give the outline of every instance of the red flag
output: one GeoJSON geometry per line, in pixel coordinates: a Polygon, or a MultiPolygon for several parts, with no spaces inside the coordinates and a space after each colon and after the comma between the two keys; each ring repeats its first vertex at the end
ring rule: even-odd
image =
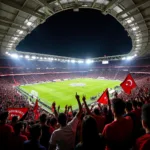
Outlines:
{"type": "Polygon", "coordinates": [[[8,119],[11,120],[12,120],[13,115],[14,116],[18,116],[19,121],[27,112],[28,110],[28,108],[8,108],[9,115],[8,119]]]}
{"type": "Polygon", "coordinates": [[[39,111],[38,110],[39,106],[38,105],[38,100],[36,100],[35,105],[33,110],[34,114],[34,119],[37,120],[38,120],[38,119],[40,115],[39,111]]]}
{"type": "Polygon", "coordinates": [[[97,101],[99,103],[106,104],[104,105],[108,104],[109,97],[108,90],[109,89],[106,89],[97,101]]]}
{"type": "Polygon", "coordinates": [[[131,94],[131,90],[135,88],[137,86],[133,78],[130,74],[128,74],[124,81],[120,84],[120,85],[124,91],[125,93],[130,94],[131,94]]]}

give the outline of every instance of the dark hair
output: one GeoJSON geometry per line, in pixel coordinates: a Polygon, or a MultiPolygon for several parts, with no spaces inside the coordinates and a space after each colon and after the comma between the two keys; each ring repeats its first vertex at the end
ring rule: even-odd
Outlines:
{"type": "Polygon", "coordinates": [[[52,127],[53,126],[57,124],[57,119],[54,117],[50,119],[50,123],[52,127]]]}
{"type": "Polygon", "coordinates": [[[5,121],[6,120],[8,116],[8,112],[4,112],[0,114],[0,119],[1,121],[5,121]]]}
{"type": "Polygon", "coordinates": [[[22,128],[23,128],[24,125],[23,122],[20,121],[18,122],[14,125],[14,129],[15,133],[20,133],[22,128]]]}
{"type": "Polygon", "coordinates": [[[137,108],[137,101],[133,100],[132,103],[132,107],[137,108]]]}
{"type": "Polygon", "coordinates": [[[125,104],[123,100],[118,98],[114,99],[112,101],[112,107],[114,111],[116,114],[117,115],[123,115],[124,114],[125,104]]]}
{"type": "Polygon", "coordinates": [[[144,104],[142,108],[142,120],[144,120],[144,121],[149,129],[150,129],[150,104],[144,104]]]}
{"type": "Polygon", "coordinates": [[[58,116],[58,121],[60,125],[65,126],[67,121],[67,118],[65,113],[60,113],[58,116]]]}
{"type": "Polygon", "coordinates": [[[42,130],[40,125],[38,124],[36,124],[32,126],[31,125],[30,130],[31,138],[34,139],[38,139],[36,138],[40,137],[42,130]]]}
{"type": "Polygon", "coordinates": [[[47,119],[47,115],[46,114],[42,114],[40,117],[40,121],[41,123],[45,123],[47,119]]]}
{"type": "Polygon", "coordinates": [[[138,102],[137,105],[137,106],[141,108],[143,104],[142,102],[138,102]]]}
{"type": "Polygon", "coordinates": [[[13,124],[15,121],[15,124],[18,120],[18,116],[13,116],[12,119],[13,124]]]}
{"type": "Polygon", "coordinates": [[[132,103],[130,102],[126,102],[125,105],[126,110],[131,111],[132,109],[132,103]]]}
{"type": "Polygon", "coordinates": [[[83,118],[82,129],[82,142],[87,144],[93,142],[91,141],[95,142],[93,141],[98,138],[98,132],[96,120],[92,117],[88,115],[83,118]]]}
{"type": "Polygon", "coordinates": [[[94,108],[94,114],[99,115],[100,115],[100,110],[98,108],[94,108]]]}

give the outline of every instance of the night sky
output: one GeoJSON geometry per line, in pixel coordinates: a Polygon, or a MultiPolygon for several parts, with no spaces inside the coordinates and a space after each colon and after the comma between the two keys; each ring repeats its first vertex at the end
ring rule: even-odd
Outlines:
{"type": "Polygon", "coordinates": [[[39,26],[35,29],[22,41],[21,41],[17,47],[17,50],[28,52],[34,52],[46,54],[74,57],[83,58],[87,58],[98,57],[106,55],[106,56],[124,54],[128,53],[131,49],[132,46],[130,37],[128,37],[128,33],[124,29],[113,17],[108,15],[106,16],[100,13],[100,11],[87,9],[83,9],[78,12],[73,12],[73,10],[65,11],[57,14],[47,19],[47,21],[39,26]]]}

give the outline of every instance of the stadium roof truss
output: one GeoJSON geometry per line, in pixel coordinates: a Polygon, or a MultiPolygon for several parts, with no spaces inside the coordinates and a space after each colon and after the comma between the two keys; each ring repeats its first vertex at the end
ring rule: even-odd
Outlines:
{"type": "MultiPolygon", "coordinates": [[[[99,10],[105,15],[110,14],[119,21],[128,33],[132,40],[132,48],[129,54],[125,55],[112,56],[106,57],[110,60],[116,60],[121,59],[126,56],[138,54],[136,55],[141,56],[145,56],[150,54],[150,0],[0,0],[0,50],[1,54],[5,54],[5,52],[15,52],[17,53],[28,54],[26,53],[16,51],[16,47],[21,40],[35,28],[40,24],[44,22],[47,18],[57,13],[65,10],[72,9],[75,11],[79,11],[80,8],[90,8],[94,9],[99,10]]],[[[95,61],[106,59],[106,58],[100,57],[98,58],[94,58],[95,61]]],[[[67,57],[63,57],[64,59],[68,59],[67,57]]],[[[52,56],[55,57],[60,57],[58,56],[52,56]]]]}

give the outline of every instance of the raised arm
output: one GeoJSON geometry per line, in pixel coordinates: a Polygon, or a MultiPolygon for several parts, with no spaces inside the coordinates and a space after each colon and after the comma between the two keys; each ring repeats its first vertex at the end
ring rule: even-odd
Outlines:
{"type": "Polygon", "coordinates": [[[90,110],[86,102],[86,97],[84,95],[82,99],[85,106],[86,110],[89,115],[93,115],[90,110]]]}

